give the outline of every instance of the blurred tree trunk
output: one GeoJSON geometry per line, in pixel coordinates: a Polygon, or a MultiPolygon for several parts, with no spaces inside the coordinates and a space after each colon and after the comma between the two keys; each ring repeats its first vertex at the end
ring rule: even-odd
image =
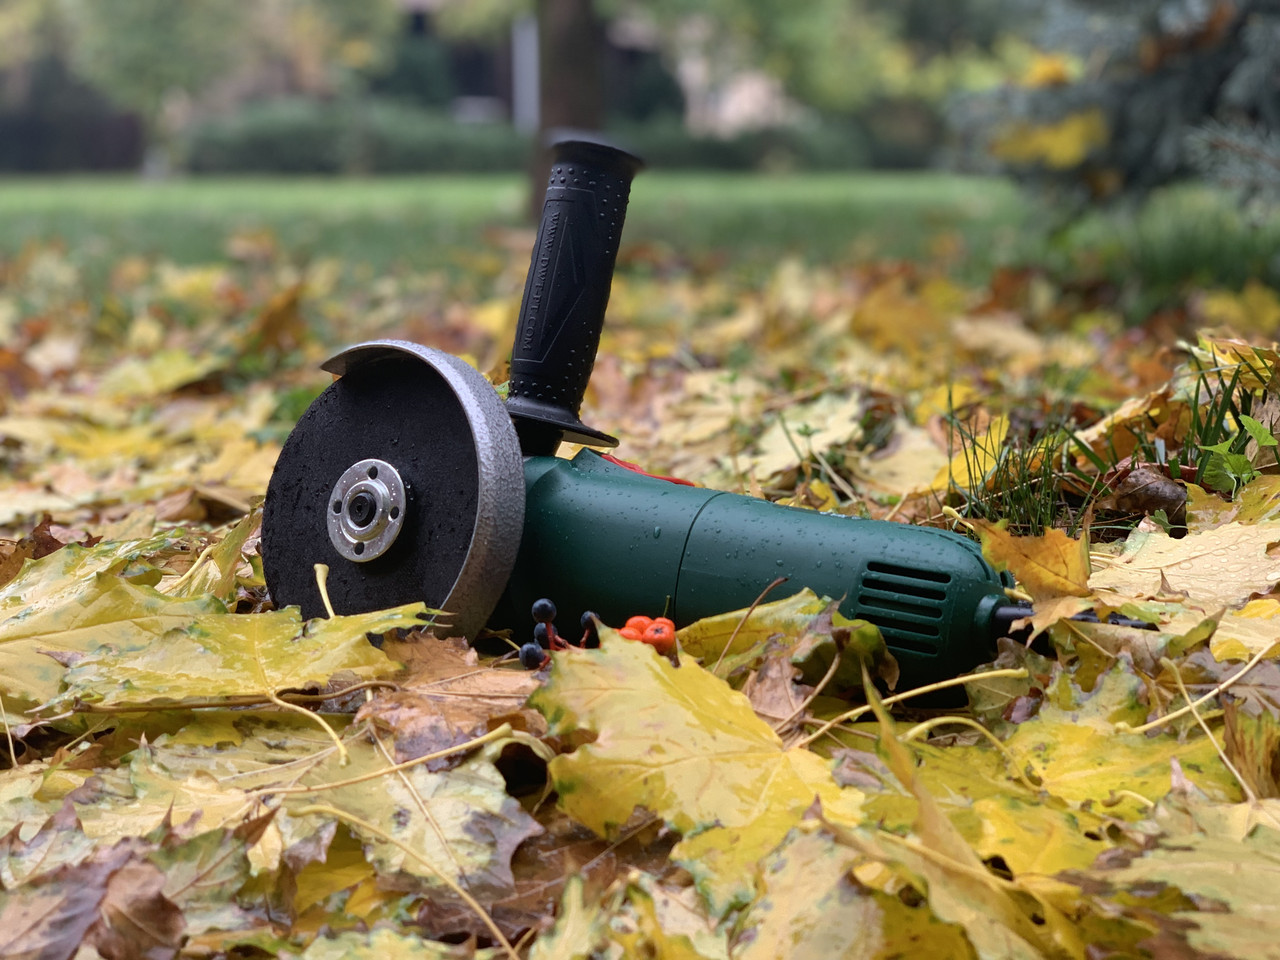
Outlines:
{"type": "Polygon", "coordinates": [[[530,164],[529,215],[536,221],[541,212],[550,166],[549,138],[559,129],[598,130],[602,124],[604,109],[602,69],[603,24],[596,15],[593,0],[536,0],[539,37],[540,91],[539,129],[530,164]]]}

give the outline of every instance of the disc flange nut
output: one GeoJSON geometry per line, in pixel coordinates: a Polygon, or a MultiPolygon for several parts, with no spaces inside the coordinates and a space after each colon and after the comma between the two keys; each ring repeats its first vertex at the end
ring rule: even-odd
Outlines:
{"type": "Polygon", "coordinates": [[[368,562],[384,554],[395,541],[404,525],[407,504],[405,486],[396,468],[385,460],[371,458],[358,461],[345,470],[333,488],[327,512],[327,529],[332,545],[342,557],[357,563],[368,562]]]}

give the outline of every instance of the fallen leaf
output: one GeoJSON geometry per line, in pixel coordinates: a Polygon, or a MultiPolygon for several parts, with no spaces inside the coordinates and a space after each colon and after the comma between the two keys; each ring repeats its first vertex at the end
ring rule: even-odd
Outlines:
{"type": "MultiPolygon", "coordinates": [[[[64,675],[64,664],[38,654],[49,652],[74,658],[107,644],[132,645],[141,652],[150,649],[152,656],[163,656],[166,648],[153,646],[158,639],[173,630],[186,628],[202,616],[219,615],[224,606],[214,598],[175,599],[162,595],[149,586],[136,584],[110,573],[96,573],[83,580],[60,581],[61,593],[49,593],[0,621],[0,690],[9,706],[30,707],[55,697],[64,675]]],[[[23,595],[16,592],[0,599],[0,612],[13,611],[13,605],[4,602],[23,595]]],[[[66,549],[46,559],[60,558],[66,549]]],[[[120,686],[119,676],[108,683],[120,686]]]]}
{"type": "Polygon", "coordinates": [[[638,806],[651,811],[687,838],[672,857],[697,866],[704,895],[711,891],[714,912],[744,894],[742,869],[772,849],[817,799],[834,817],[856,820],[861,793],[836,786],[823,759],[802,748],[785,749],[779,736],[754,714],[746,697],[691,661],[677,669],[646,645],[627,642],[605,627],[600,650],[569,650],[555,656],[548,681],[529,701],[546,715],[553,735],[574,736],[581,746],[552,760],[548,770],[564,811],[600,834],[616,832],[638,806]]]}
{"type": "Polygon", "coordinates": [[[158,636],[111,641],[78,658],[65,676],[65,689],[46,708],[54,711],[77,702],[108,706],[166,703],[177,705],[187,699],[206,701],[222,698],[271,696],[281,690],[323,686],[340,673],[348,683],[391,674],[396,665],[368,641],[368,636],[421,626],[427,609],[418,603],[378,612],[303,622],[296,606],[266,613],[198,615],[158,636]]]}
{"type": "Polygon", "coordinates": [[[1120,556],[1103,558],[1089,580],[1090,589],[1106,589],[1137,600],[1160,595],[1163,587],[1186,593],[1189,601],[1209,605],[1242,606],[1254,594],[1267,593],[1280,579],[1280,556],[1272,556],[1271,549],[1280,539],[1280,522],[1270,521],[1249,525],[1233,522],[1208,530],[1197,531],[1175,540],[1161,530],[1136,532],[1130,535],[1120,556]]]}
{"type": "Polygon", "coordinates": [[[1135,726],[1146,719],[1149,707],[1140,699],[1145,689],[1141,681],[1118,664],[1100,679],[1093,693],[1080,704],[1073,702],[1059,707],[1051,695],[1035,717],[1019,725],[1004,743],[1012,758],[1049,794],[1073,804],[1105,804],[1114,816],[1134,818],[1171,789],[1171,762],[1175,760],[1186,770],[1192,772],[1194,781],[1218,800],[1235,800],[1237,785],[1219,761],[1212,743],[1200,736],[1183,743],[1175,734],[1165,733],[1152,737],[1125,732],[1115,726],[1121,721],[1135,726]]]}
{"type": "Polygon", "coordinates": [[[1067,596],[1084,597],[1090,594],[1088,581],[1090,570],[1088,540],[1070,538],[1062,530],[1052,529],[1039,536],[1016,536],[1009,534],[1007,522],[991,523],[980,519],[969,521],[981,538],[984,557],[999,569],[1009,569],[1036,602],[1067,596]]]}
{"type": "Polygon", "coordinates": [[[786,841],[760,863],[760,895],[736,922],[734,957],[746,960],[854,958],[861,960],[887,960],[897,957],[971,958],[973,949],[961,927],[940,921],[924,904],[908,905],[902,898],[863,886],[855,876],[861,858],[847,846],[838,844],[820,831],[793,832],[786,841]]]}

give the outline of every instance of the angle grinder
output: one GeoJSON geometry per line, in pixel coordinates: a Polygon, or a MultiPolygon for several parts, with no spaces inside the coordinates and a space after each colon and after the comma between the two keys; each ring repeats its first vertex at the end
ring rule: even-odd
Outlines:
{"type": "Polygon", "coordinates": [[[557,145],[517,325],[506,400],[475,368],[444,352],[406,341],[378,340],[351,346],[322,365],[339,377],[311,405],[285,442],[269,485],[263,514],[262,555],[267,584],[277,605],[297,604],[306,618],[325,614],[314,565],[328,565],[327,591],[336,612],[359,613],[417,601],[448,612],[449,633],[474,639],[484,628],[529,631],[532,601],[549,596],[572,620],[591,609],[606,623],[620,624],[633,614],[663,614],[682,626],[701,618],[747,607],[778,577],[839,600],[842,614],[878,625],[909,687],[951,677],[989,659],[1018,609],[1005,599],[1009,578],[990,567],[975,543],[947,531],[810,511],[646,475],[586,448],[569,461],[555,456],[563,441],[609,449],[618,440],[583,423],[578,415],[597,351],[637,157],[600,143],[574,139],[557,145]]]}

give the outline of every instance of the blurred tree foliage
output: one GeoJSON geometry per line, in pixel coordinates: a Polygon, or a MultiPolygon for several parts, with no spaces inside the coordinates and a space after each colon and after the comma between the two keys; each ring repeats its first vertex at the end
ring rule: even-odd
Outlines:
{"type": "Polygon", "coordinates": [[[204,0],[188,4],[175,4],[165,0],[67,0],[67,21],[74,26],[73,41],[78,68],[88,79],[120,105],[136,111],[144,118],[151,132],[163,142],[175,122],[176,98],[193,96],[231,68],[243,48],[243,23],[236,0],[204,0]]]}
{"type": "Polygon", "coordinates": [[[1141,194],[1195,170],[1255,193],[1280,189],[1280,2],[1276,0],[1054,0],[1043,11],[1039,37],[1044,51],[1017,82],[985,94],[960,98],[950,118],[968,140],[973,155],[984,155],[1005,168],[1080,202],[1141,194]]]}
{"type": "MultiPolygon", "coordinates": [[[[778,78],[798,101],[824,111],[848,112],[884,95],[909,95],[936,99],[958,86],[989,85],[1006,75],[1009,62],[1025,59],[1018,45],[1005,43],[1028,18],[1025,0],[954,0],[944,5],[931,0],[809,0],[802,4],[781,0],[593,0],[594,13],[604,22],[626,17],[650,26],[667,57],[707,56],[712,70],[726,76],[746,69],[761,69],[778,78]]],[[[440,22],[447,33],[470,36],[498,36],[514,16],[535,12],[542,4],[501,0],[447,0],[440,8],[440,22]]]]}
{"type": "MultiPolygon", "coordinates": [[[[686,94],[699,87],[699,96],[688,100],[693,115],[699,102],[714,104],[744,74],[763,73],[778,80],[785,92],[811,117],[817,117],[869,145],[869,160],[877,166],[919,166],[933,161],[942,133],[941,105],[956,88],[990,87],[1018,72],[1034,51],[1016,35],[1028,16],[1023,0],[954,0],[944,5],[926,0],[764,0],[583,0],[583,4],[603,23],[628,24],[649,35],[664,58],[669,72],[681,75],[686,94]]],[[[542,23],[564,0],[542,0],[511,3],[500,0],[447,0],[438,11],[443,31],[466,36],[499,36],[515,15],[536,13],[542,23]]],[[[547,70],[593,73],[588,55],[548,61],[544,50],[544,91],[549,87],[547,70]]],[[[601,118],[599,111],[585,112],[570,126],[590,126],[601,118]]]]}
{"type": "Polygon", "coordinates": [[[386,57],[400,16],[395,0],[256,0],[251,5],[233,0],[71,0],[0,0],[0,64],[11,87],[51,52],[43,36],[65,36],[73,69],[119,106],[136,112],[147,125],[153,144],[166,154],[176,134],[203,110],[235,102],[246,90],[267,87],[275,93],[333,94],[341,91],[352,74],[379,65],[386,57]],[[46,29],[55,20],[59,29],[46,29]]]}

